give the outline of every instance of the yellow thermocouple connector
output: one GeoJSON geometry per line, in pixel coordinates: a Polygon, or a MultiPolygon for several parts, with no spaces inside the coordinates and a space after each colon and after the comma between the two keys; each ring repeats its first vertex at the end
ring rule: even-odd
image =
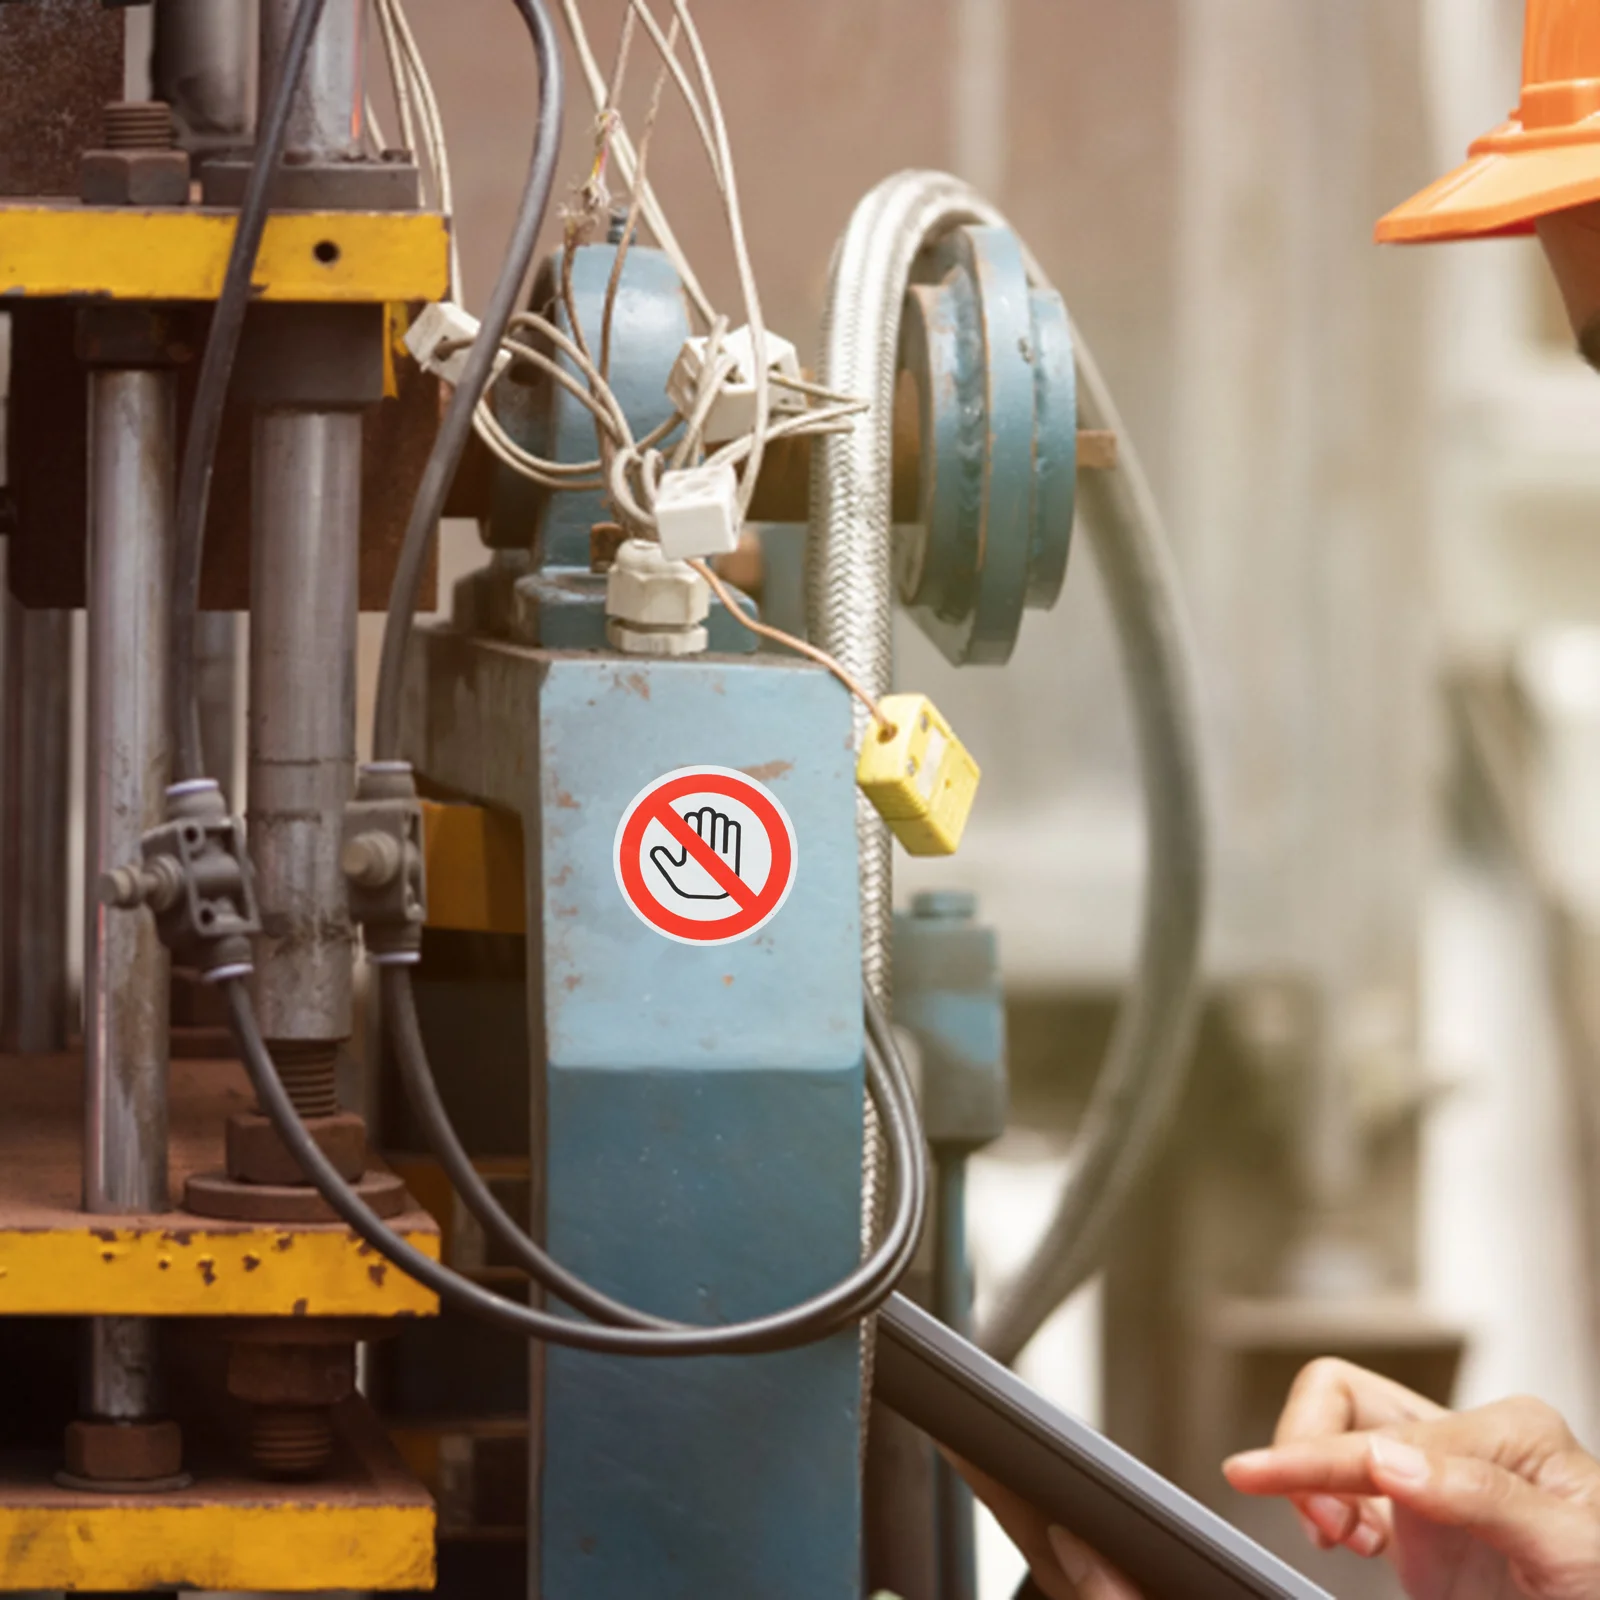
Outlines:
{"type": "Polygon", "coordinates": [[[979,767],[927,696],[899,693],[883,698],[878,705],[894,728],[889,736],[877,723],[868,727],[858,765],[857,782],[907,851],[914,856],[946,855],[955,853],[973,805],[980,776],[979,767]]]}

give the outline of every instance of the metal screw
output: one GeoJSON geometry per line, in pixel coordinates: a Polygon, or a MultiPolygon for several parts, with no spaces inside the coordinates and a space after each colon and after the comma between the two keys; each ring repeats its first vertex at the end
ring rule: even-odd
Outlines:
{"type": "Polygon", "coordinates": [[[101,903],[129,911],[147,905],[154,911],[163,912],[175,904],[183,892],[183,875],[178,863],[167,857],[158,857],[148,863],[113,869],[102,876],[99,887],[101,903]]]}

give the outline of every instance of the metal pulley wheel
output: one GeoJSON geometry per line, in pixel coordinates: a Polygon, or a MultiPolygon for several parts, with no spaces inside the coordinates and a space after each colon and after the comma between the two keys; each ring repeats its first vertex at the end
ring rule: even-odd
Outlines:
{"type": "Polygon", "coordinates": [[[1069,317],[1059,294],[1029,285],[1019,240],[1007,228],[965,225],[946,235],[919,258],[905,302],[899,352],[901,406],[915,401],[920,427],[920,474],[917,523],[896,530],[895,575],[899,598],[940,651],[954,664],[1004,664],[1015,647],[1024,609],[1053,606],[1064,580],[1076,491],[1077,439],[1076,383],[1069,317]]]}

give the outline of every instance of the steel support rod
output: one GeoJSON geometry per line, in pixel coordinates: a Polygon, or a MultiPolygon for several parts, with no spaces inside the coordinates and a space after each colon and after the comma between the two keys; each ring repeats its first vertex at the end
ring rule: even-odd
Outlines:
{"type": "MultiPolygon", "coordinates": [[[[351,1033],[354,938],[339,861],[343,810],[352,792],[356,742],[356,662],[361,444],[361,416],[355,411],[268,410],[257,413],[253,454],[252,623],[250,631],[249,832],[265,934],[258,944],[255,996],[261,1027],[295,1088],[296,1074],[326,1080],[316,1095],[332,1095],[332,1063],[337,1044],[351,1033]]],[[[301,1102],[302,1115],[334,1108],[301,1102]]]]}
{"type": "Polygon", "coordinates": [[[155,0],[152,60],[152,96],[171,104],[188,148],[217,150],[243,148],[249,145],[251,126],[252,9],[249,0],[155,0]]]}
{"type": "MultiPolygon", "coordinates": [[[[287,155],[338,160],[360,157],[364,133],[364,104],[365,0],[327,0],[290,118],[286,146],[287,155]]],[[[258,104],[267,105],[277,81],[279,69],[299,0],[260,0],[260,34],[261,48],[258,104]]]]}
{"type": "Polygon", "coordinates": [[[4,682],[4,839],[0,857],[0,991],[4,998],[0,1046],[8,1052],[36,1054],[65,1050],[68,1033],[67,923],[72,659],[71,613],[26,609],[6,596],[4,682]]]}
{"type": "MultiPolygon", "coordinates": [[[[85,1207],[95,1213],[167,1210],[168,959],[151,918],[118,912],[98,903],[99,875],[137,858],[143,833],[160,822],[168,773],[167,659],[173,499],[174,381],[170,371],[95,371],[90,378],[86,907],[84,1034],[86,1083],[85,1207]]],[[[92,1331],[89,1388],[95,1414],[124,1420],[153,1413],[158,1404],[150,1327],[131,1319],[106,1319],[92,1331]]]]}
{"type": "MultiPolygon", "coordinates": [[[[279,409],[268,404],[256,413],[253,457],[248,808],[250,841],[265,932],[258,945],[255,997],[261,1027],[302,1116],[336,1110],[333,1067],[338,1044],[352,1032],[354,939],[339,860],[343,810],[353,790],[362,420],[358,409],[279,409]]],[[[285,155],[301,162],[350,160],[361,155],[363,133],[365,0],[327,0],[289,121],[285,155]]],[[[298,0],[260,0],[260,103],[265,105],[276,83],[298,0]]]]}

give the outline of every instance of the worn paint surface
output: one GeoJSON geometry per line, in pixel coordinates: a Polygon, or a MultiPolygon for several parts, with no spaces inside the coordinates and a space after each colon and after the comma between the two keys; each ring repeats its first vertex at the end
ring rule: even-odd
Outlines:
{"type": "MultiPolygon", "coordinates": [[[[523,814],[527,852],[533,1148],[545,1155],[544,1231],[552,1252],[603,1289],[661,1314],[712,1324],[777,1309],[825,1289],[858,1261],[862,1134],[862,1026],[851,716],[844,691],[818,669],[762,658],[659,662],[536,651],[434,631],[422,633],[412,664],[412,751],[429,780],[523,814]],[[789,899],[771,922],[738,945],[697,947],[660,939],[629,910],[613,875],[613,841],[624,810],[643,787],[670,770],[699,763],[761,774],[793,819],[799,867],[789,899]]],[[[644,1362],[535,1349],[530,1360],[544,1428],[531,1460],[539,1544],[538,1592],[548,1600],[634,1593],[670,1600],[739,1594],[794,1600],[860,1593],[860,1378],[857,1339],[848,1334],[796,1353],[712,1361],[644,1362]]]]}
{"type": "MultiPolygon", "coordinates": [[[[193,207],[163,210],[16,202],[0,205],[0,295],[65,296],[143,300],[214,300],[220,291],[234,232],[234,212],[193,207]]],[[[439,299],[446,293],[447,227],[436,213],[374,212],[304,213],[278,212],[268,219],[253,282],[262,300],[363,303],[439,299]]]]}
{"type": "MultiPolygon", "coordinates": [[[[386,1264],[344,1227],[302,1229],[194,1224],[181,1214],[139,1219],[69,1216],[21,1227],[0,1225],[0,1315],[129,1315],[236,1316],[242,1315],[385,1316],[434,1314],[436,1298],[400,1272],[381,1270],[386,1264]]],[[[400,1222],[405,1237],[425,1254],[438,1258],[438,1234],[430,1219],[415,1215],[400,1222]]]]}
{"type": "Polygon", "coordinates": [[[434,1580],[434,1514],[430,1505],[357,1507],[339,1504],[293,1506],[157,1503],[130,1500],[9,1505],[0,1486],[0,1565],[8,1585],[27,1590],[153,1590],[182,1588],[210,1591],[414,1590],[432,1588],[434,1580]]]}

